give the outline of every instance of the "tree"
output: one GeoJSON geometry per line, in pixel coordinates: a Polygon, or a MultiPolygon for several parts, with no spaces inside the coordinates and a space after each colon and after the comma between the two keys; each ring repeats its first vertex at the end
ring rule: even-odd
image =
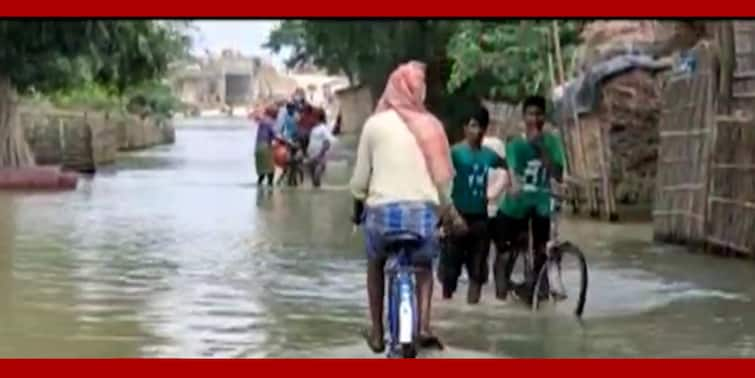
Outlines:
{"type": "Polygon", "coordinates": [[[343,73],[353,83],[367,86],[375,98],[381,94],[388,76],[398,64],[414,59],[427,63],[428,106],[452,129],[457,130],[468,107],[478,101],[472,93],[461,89],[452,94],[447,92],[446,83],[451,73],[451,62],[445,52],[449,39],[455,32],[458,22],[443,20],[363,20],[357,21],[345,20],[331,21],[309,20],[287,20],[271,33],[266,47],[276,53],[288,47],[293,52],[286,63],[290,68],[302,63],[312,63],[333,73],[343,73]]]}
{"type": "Polygon", "coordinates": [[[170,62],[187,51],[189,40],[182,32],[183,24],[174,22],[139,20],[22,21],[8,20],[0,22],[0,77],[0,167],[17,167],[34,164],[33,157],[23,137],[23,131],[15,120],[18,93],[40,92],[45,93],[68,89],[89,82],[93,82],[114,93],[122,93],[130,86],[163,76],[170,62]]]}
{"type": "Polygon", "coordinates": [[[152,80],[145,82],[137,86],[129,87],[126,91],[125,96],[128,100],[127,108],[132,113],[136,113],[143,117],[148,116],[160,120],[169,119],[176,111],[183,110],[183,105],[179,99],[175,96],[171,88],[164,83],[152,80]]]}
{"type": "Polygon", "coordinates": [[[271,32],[265,47],[277,54],[284,47],[290,48],[292,52],[286,63],[288,67],[292,68],[300,64],[310,63],[325,69],[331,73],[343,73],[349,80],[351,84],[356,84],[359,76],[363,76],[375,64],[373,52],[381,50],[381,32],[388,32],[394,22],[386,22],[381,26],[372,21],[359,22],[351,21],[323,21],[287,20],[282,22],[280,26],[271,32]]]}
{"type": "MultiPolygon", "coordinates": [[[[471,86],[476,91],[485,93],[487,97],[516,103],[528,94],[542,93],[548,85],[553,86],[548,74],[549,70],[548,56],[554,52],[551,21],[523,20],[512,20],[508,21],[466,21],[459,26],[448,44],[448,54],[453,62],[453,70],[447,88],[453,92],[465,86],[471,86]]],[[[572,57],[579,43],[579,31],[581,27],[581,21],[568,20],[560,23],[559,32],[559,39],[563,56],[572,57]]]]}

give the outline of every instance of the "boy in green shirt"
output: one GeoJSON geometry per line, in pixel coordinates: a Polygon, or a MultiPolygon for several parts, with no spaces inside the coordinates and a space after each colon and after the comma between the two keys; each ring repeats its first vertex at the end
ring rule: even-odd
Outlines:
{"type": "Polygon", "coordinates": [[[562,144],[559,136],[551,132],[543,131],[545,120],[545,98],[538,96],[531,96],[525,100],[523,107],[526,137],[516,137],[507,144],[506,157],[512,179],[519,183],[520,190],[516,193],[507,194],[500,203],[499,210],[493,225],[497,254],[494,266],[494,272],[496,287],[496,295],[500,300],[505,300],[510,289],[510,277],[515,260],[514,248],[522,250],[527,248],[522,242],[527,241],[531,224],[534,253],[534,271],[538,273],[545,261],[545,248],[550,237],[551,195],[551,179],[561,182],[563,178],[564,156],[562,144]]]}
{"type": "Polygon", "coordinates": [[[489,123],[489,112],[481,105],[464,127],[465,139],[451,148],[451,159],[456,173],[453,183],[451,196],[454,206],[465,222],[467,231],[460,235],[451,235],[440,257],[438,274],[443,286],[443,297],[447,299],[451,298],[456,289],[462,266],[465,266],[470,282],[467,297],[468,303],[473,304],[479,302],[482,287],[487,281],[488,272],[487,259],[490,243],[488,231],[487,194],[487,184],[488,170],[493,167],[506,167],[503,159],[491,149],[482,146],[482,140],[489,123]]]}

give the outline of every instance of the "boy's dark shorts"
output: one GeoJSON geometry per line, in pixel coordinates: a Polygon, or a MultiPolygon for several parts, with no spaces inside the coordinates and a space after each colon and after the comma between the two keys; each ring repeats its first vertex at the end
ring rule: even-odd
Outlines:
{"type": "Polygon", "coordinates": [[[499,253],[509,252],[513,248],[522,249],[526,249],[529,237],[530,222],[531,220],[533,243],[536,247],[544,247],[550,239],[551,218],[539,216],[533,211],[523,218],[514,218],[500,212],[497,215],[491,222],[491,232],[496,248],[499,253]]]}
{"type": "Polygon", "coordinates": [[[439,274],[440,280],[454,288],[464,266],[470,281],[481,284],[487,283],[488,274],[488,255],[490,247],[490,239],[488,227],[489,220],[487,214],[474,215],[466,214],[461,214],[467,224],[469,232],[462,236],[449,237],[445,242],[439,267],[439,274]]]}

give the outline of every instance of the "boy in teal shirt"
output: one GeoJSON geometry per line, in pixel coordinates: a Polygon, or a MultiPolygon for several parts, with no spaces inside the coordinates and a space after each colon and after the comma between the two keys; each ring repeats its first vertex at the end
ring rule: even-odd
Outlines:
{"type": "Polygon", "coordinates": [[[479,302],[482,285],[486,284],[488,273],[487,258],[490,245],[488,229],[487,196],[487,184],[488,170],[493,167],[506,167],[503,159],[491,149],[482,146],[482,140],[489,123],[489,113],[481,104],[479,108],[464,127],[465,139],[451,148],[451,159],[456,173],[453,183],[451,196],[454,206],[466,223],[467,232],[461,235],[450,235],[446,248],[441,253],[439,268],[439,278],[443,286],[443,297],[447,299],[451,298],[456,289],[462,266],[466,267],[470,283],[467,298],[468,303],[473,304],[479,302]]]}
{"type": "Polygon", "coordinates": [[[520,189],[517,193],[507,194],[501,201],[498,214],[493,224],[497,254],[494,266],[494,272],[496,287],[496,296],[500,299],[505,300],[510,289],[510,277],[513,267],[515,254],[511,253],[514,248],[521,250],[527,246],[519,244],[528,239],[531,224],[534,253],[534,271],[538,273],[545,261],[545,249],[550,236],[551,198],[551,178],[561,183],[563,178],[564,154],[560,137],[554,133],[543,130],[545,119],[545,98],[538,96],[533,96],[526,99],[523,106],[524,118],[526,129],[526,137],[516,137],[507,144],[506,157],[511,177],[519,183],[520,189]]]}

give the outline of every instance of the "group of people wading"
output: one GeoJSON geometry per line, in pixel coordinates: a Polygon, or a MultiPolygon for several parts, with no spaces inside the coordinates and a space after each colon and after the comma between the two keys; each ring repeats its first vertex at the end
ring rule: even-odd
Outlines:
{"type": "Polygon", "coordinates": [[[466,118],[463,140],[451,147],[441,122],[425,108],[425,64],[414,61],[401,65],[391,74],[375,111],[363,126],[350,188],[354,199],[353,223],[363,226],[367,259],[367,288],[372,326],[363,333],[368,345],[377,354],[385,349],[383,322],[385,246],[387,235],[399,232],[409,232],[421,238],[421,246],[412,256],[418,270],[416,276],[420,330],[419,345],[442,345],[429,326],[433,284],[432,263],[440,255],[438,274],[444,300],[452,298],[456,291],[458,279],[465,267],[469,281],[467,303],[477,304],[489,275],[488,256],[492,243],[497,251],[493,269],[496,298],[506,300],[512,290],[510,278],[513,268],[515,248],[526,248],[532,233],[535,272],[544,264],[546,244],[550,238],[551,192],[559,188],[563,178],[564,154],[559,135],[544,130],[546,101],[540,96],[527,97],[523,104],[524,133],[504,142],[498,138],[485,136],[490,120],[488,112],[482,104],[466,118]]]}
{"type": "Polygon", "coordinates": [[[276,166],[283,170],[277,184],[288,178],[289,185],[295,185],[299,182],[303,181],[303,177],[293,177],[293,175],[303,174],[304,170],[308,172],[314,187],[320,187],[327,162],[327,154],[335,141],[334,132],[328,124],[324,109],[314,106],[306,101],[302,90],[297,90],[290,101],[282,101],[263,107],[250,116],[257,122],[257,132],[255,150],[255,165],[258,178],[257,182],[258,186],[264,185],[273,186],[276,166]]]}

